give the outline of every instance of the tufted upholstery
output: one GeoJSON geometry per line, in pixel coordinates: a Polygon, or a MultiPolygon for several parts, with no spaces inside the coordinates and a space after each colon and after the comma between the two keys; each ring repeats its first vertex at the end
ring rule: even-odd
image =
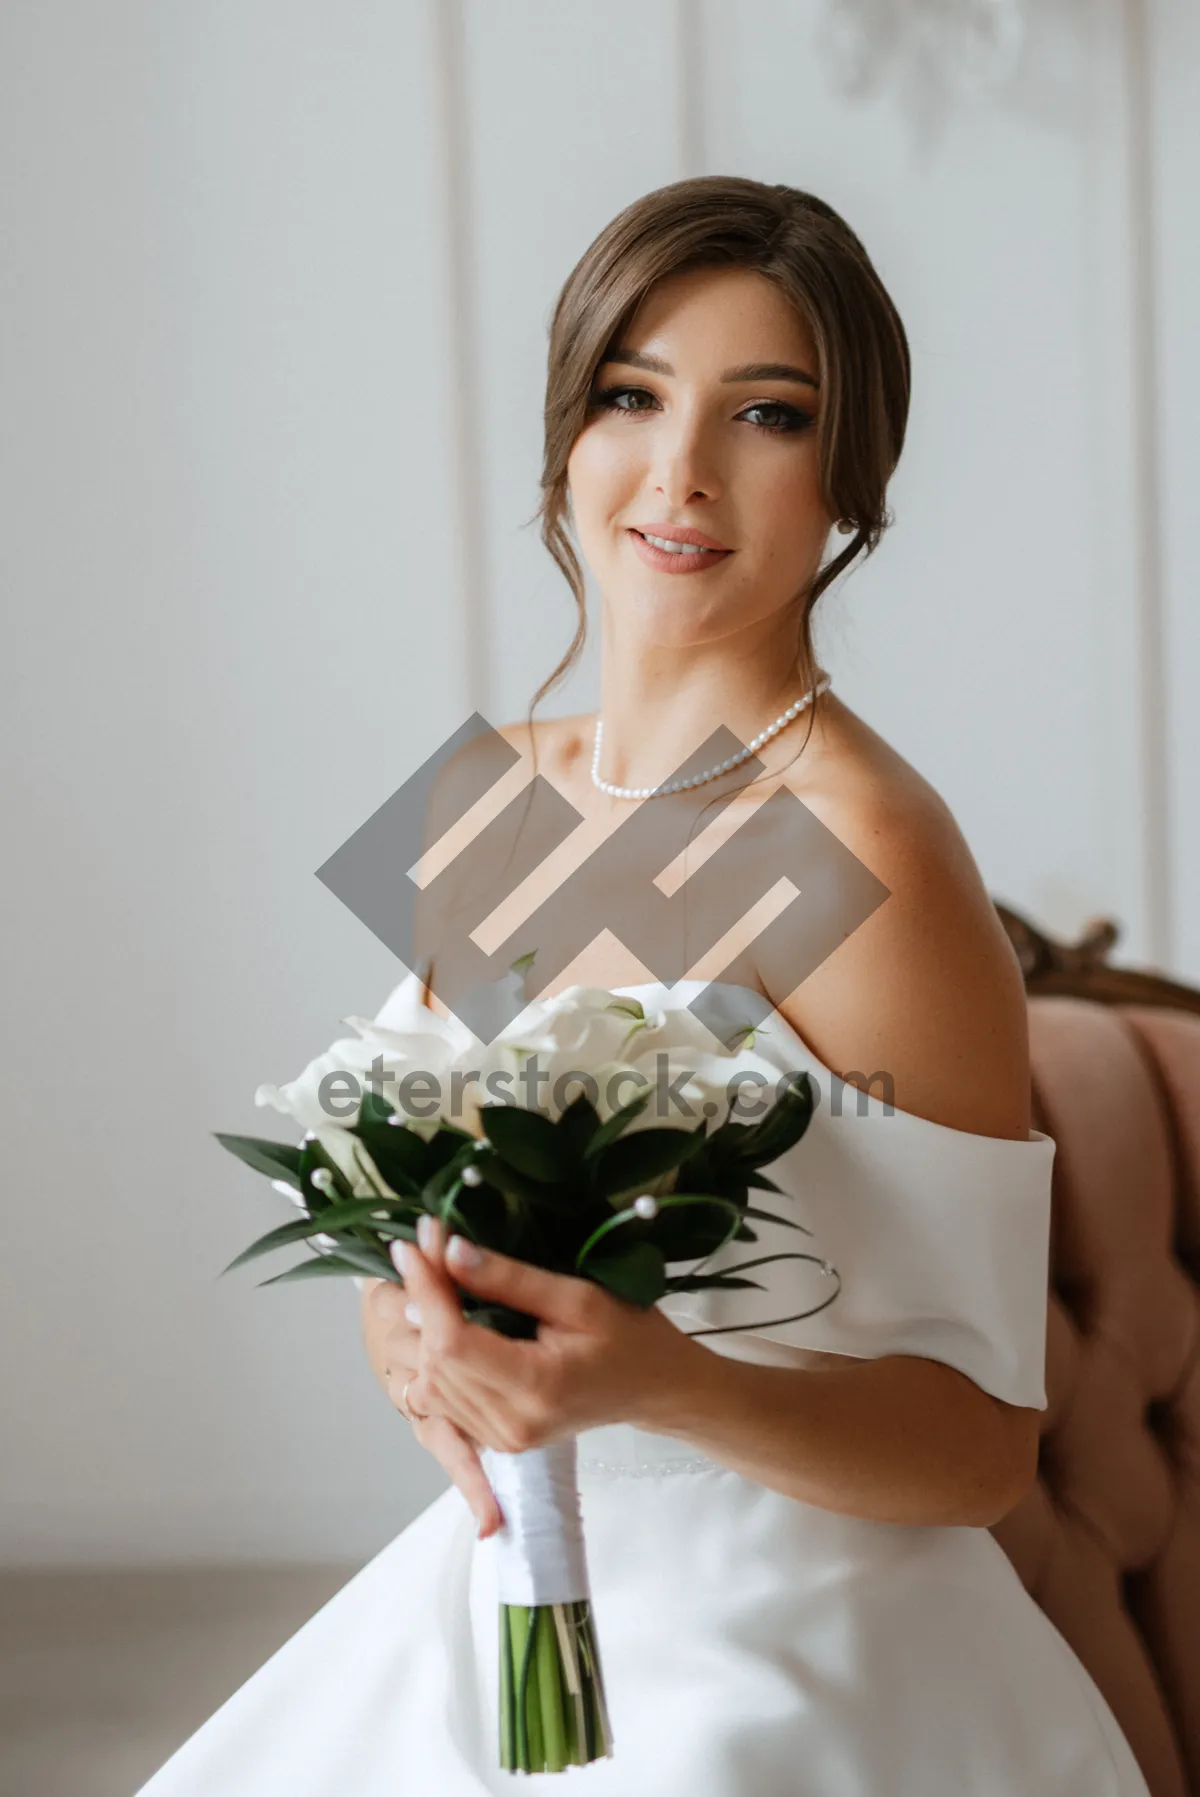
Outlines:
{"type": "Polygon", "coordinates": [[[1038,1483],[993,1532],[1027,1588],[1087,1667],[1126,1733],[1155,1797],[1200,1797],[1200,1016],[1157,1005],[1096,1002],[1083,996],[1029,996],[1035,1125],[1056,1139],[1046,1391],[1038,1483]]]}

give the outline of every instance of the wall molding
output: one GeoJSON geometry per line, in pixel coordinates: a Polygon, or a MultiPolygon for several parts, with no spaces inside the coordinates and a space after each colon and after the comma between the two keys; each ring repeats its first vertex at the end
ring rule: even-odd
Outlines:
{"type": "Polygon", "coordinates": [[[679,179],[693,178],[705,171],[705,146],[704,25],[701,0],[673,0],[673,30],[676,52],[676,159],[679,179]]]}
{"type": "Polygon", "coordinates": [[[1137,669],[1147,950],[1155,967],[1175,966],[1170,843],[1169,764],[1167,721],[1168,692],[1164,616],[1159,403],[1160,358],[1156,274],[1157,215],[1153,139],[1150,22],[1144,0],[1121,0],[1121,64],[1126,85],[1125,148],[1128,170],[1125,197],[1128,210],[1127,277],[1129,288],[1131,379],[1132,504],[1139,656],[1137,669]]]}
{"type": "Polygon", "coordinates": [[[448,300],[444,347],[446,388],[450,398],[448,430],[454,540],[450,547],[458,612],[463,712],[490,715],[493,655],[483,528],[484,478],[477,430],[471,415],[471,397],[480,391],[478,356],[479,335],[472,301],[474,244],[469,171],[469,107],[466,30],[462,0],[429,0],[433,44],[438,142],[435,163],[443,223],[444,285],[448,300]]]}

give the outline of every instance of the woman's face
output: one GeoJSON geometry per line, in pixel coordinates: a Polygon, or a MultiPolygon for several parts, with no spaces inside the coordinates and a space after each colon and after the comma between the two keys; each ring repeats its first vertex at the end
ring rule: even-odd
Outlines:
{"type": "Polygon", "coordinates": [[[611,612],[646,640],[677,646],[714,640],[781,614],[819,568],[832,521],[822,506],[818,482],[816,356],[810,332],[777,284],[751,270],[699,269],[664,278],[646,295],[622,343],[596,371],[590,415],[568,458],[568,479],[577,538],[611,612]],[[670,535],[673,526],[696,532],[720,548],[699,553],[655,548],[645,537],[670,535]]]}

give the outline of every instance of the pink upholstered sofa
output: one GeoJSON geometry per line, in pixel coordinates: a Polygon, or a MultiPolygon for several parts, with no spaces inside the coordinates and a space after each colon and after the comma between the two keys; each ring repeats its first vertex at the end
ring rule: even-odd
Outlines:
{"type": "Polygon", "coordinates": [[[998,903],[1025,970],[1030,1017],[1035,1125],[1055,1138],[1047,1381],[1038,1482],[994,1532],[1028,1589],[1086,1665],[1119,1719],[1155,1797],[1197,1797],[1200,1783],[1200,993],[1160,978],[1104,965],[1116,928],[1102,921],[1075,947],[1054,944],[998,903]]]}

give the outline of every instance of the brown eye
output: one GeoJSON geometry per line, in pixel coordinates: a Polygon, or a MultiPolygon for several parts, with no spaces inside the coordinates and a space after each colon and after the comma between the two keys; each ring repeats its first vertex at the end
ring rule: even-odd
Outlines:
{"type": "Polygon", "coordinates": [[[746,411],[775,414],[779,422],[763,424],[751,422],[755,428],[778,434],[789,434],[806,430],[815,423],[815,415],[783,402],[758,402],[746,411]]]}
{"type": "Polygon", "coordinates": [[[592,404],[606,410],[626,413],[651,409],[654,403],[654,396],[646,390],[633,387],[612,387],[592,392],[592,404]],[[648,405],[618,403],[626,399],[648,401],[648,405]]]}

